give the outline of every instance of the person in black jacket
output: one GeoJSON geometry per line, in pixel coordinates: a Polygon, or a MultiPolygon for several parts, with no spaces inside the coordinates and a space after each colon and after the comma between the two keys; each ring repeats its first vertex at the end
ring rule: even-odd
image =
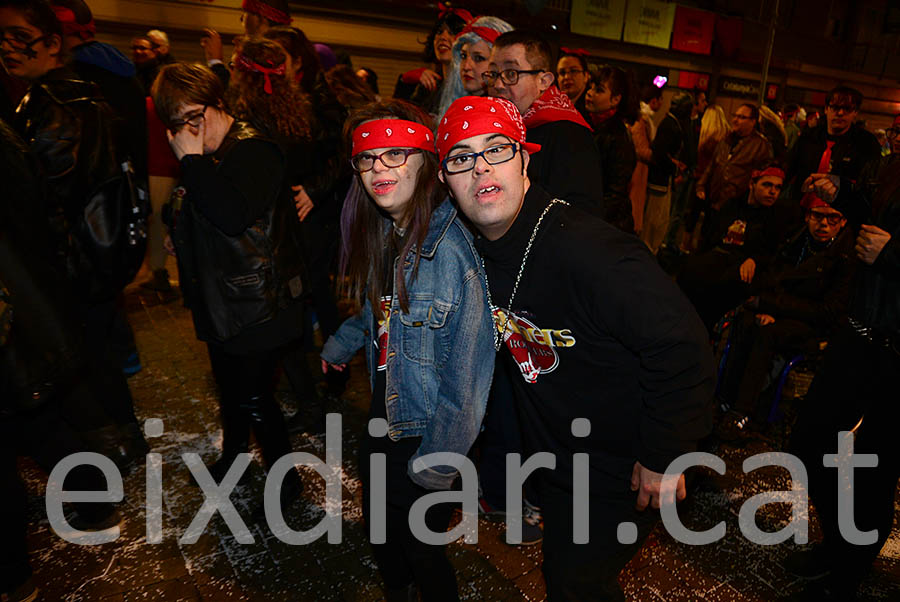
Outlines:
{"type": "MultiPolygon", "coordinates": [[[[802,187],[806,179],[813,173],[828,173],[841,177],[845,187],[856,181],[865,165],[881,156],[881,147],[874,135],[855,122],[863,99],[861,92],[844,86],[831,90],[826,98],[825,120],[816,127],[804,130],[789,154],[786,163],[786,173],[789,199],[799,200],[803,195],[802,187]]],[[[851,222],[859,222],[860,216],[847,215],[851,222]]]]}
{"type": "Polygon", "coordinates": [[[680,153],[689,139],[689,121],[693,106],[693,96],[686,92],[680,92],[671,99],[669,111],[658,127],[652,143],[652,159],[649,167],[647,197],[645,206],[641,237],[655,256],[668,230],[672,194],[676,178],[682,178],[686,168],[685,164],[679,160],[680,153]]]}
{"type": "Polygon", "coordinates": [[[529,177],[544,187],[550,194],[580,205],[597,215],[603,216],[602,179],[603,168],[592,135],[592,129],[566,96],[554,84],[550,44],[538,34],[517,29],[500,35],[492,46],[489,70],[482,73],[490,95],[507,99],[517,106],[528,132],[528,141],[542,146],[543,152],[529,163],[529,177]]]}
{"type": "Polygon", "coordinates": [[[591,115],[594,128],[594,138],[600,157],[603,175],[604,220],[628,233],[634,233],[634,222],[629,191],[632,177],[637,161],[634,144],[628,127],[639,118],[639,103],[631,73],[617,67],[604,65],[591,76],[585,103],[591,115]]]}
{"type": "Polygon", "coordinates": [[[779,249],[772,268],[760,276],[760,293],[749,299],[734,323],[728,362],[720,388],[722,400],[732,407],[716,431],[720,437],[727,440],[757,428],[768,406],[758,402],[776,352],[795,354],[816,351],[846,316],[850,285],[855,265],[851,258],[854,237],[842,213],[820,200],[806,210],[806,224],[779,249]]]}
{"type": "Polygon", "coordinates": [[[726,202],[720,211],[713,214],[713,221],[708,228],[709,236],[701,241],[701,252],[690,257],[678,276],[678,284],[691,300],[711,334],[716,323],[725,313],[753,295],[759,281],[755,276],[769,267],[781,242],[793,228],[789,212],[782,209],[777,201],[783,184],[784,172],[776,165],[770,165],[751,174],[751,183],[747,192],[726,202]]]}
{"type": "MultiPolygon", "coordinates": [[[[223,428],[223,448],[221,457],[208,470],[217,481],[221,480],[239,454],[247,452],[249,432],[253,429],[267,469],[291,449],[281,410],[274,398],[274,372],[283,349],[302,335],[302,307],[297,298],[303,290],[296,242],[282,230],[294,217],[287,184],[285,155],[277,143],[225,111],[224,93],[219,78],[204,65],[176,64],[161,69],[152,93],[157,112],[169,130],[170,144],[182,167],[181,197],[169,218],[184,299],[192,313],[197,337],[207,343],[213,375],[220,390],[220,405],[223,428]]],[[[298,473],[291,468],[282,489],[282,504],[298,498],[303,486],[298,473]]]]}
{"type": "Polygon", "coordinates": [[[142,456],[148,450],[134,412],[133,400],[121,368],[121,358],[115,357],[110,344],[117,312],[115,298],[123,286],[100,255],[92,238],[96,231],[116,231],[119,224],[102,224],[102,217],[85,215],[89,203],[97,203],[105,207],[118,200],[102,185],[122,175],[123,153],[116,146],[115,120],[111,109],[94,83],[83,80],[64,64],[63,29],[52,8],[47,1],[3,0],[0,5],[0,29],[8,33],[0,54],[9,73],[30,82],[29,92],[16,111],[14,127],[25,141],[40,167],[46,188],[44,207],[50,232],[49,248],[56,269],[66,277],[76,294],[91,368],[102,391],[97,395],[107,413],[125,432],[133,447],[132,456],[142,456]]]}
{"type": "Polygon", "coordinates": [[[819,175],[804,184],[813,186],[816,194],[846,214],[862,216],[854,252],[861,265],[852,286],[848,320],[842,323],[829,345],[824,364],[815,376],[797,423],[792,432],[790,451],[804,462],[809,476],[809,493],[822,529],[823,541],[811,549],[791,555],[785,560],[786,569],[802,577],[828,576],[808,585],[803,600],[831,601],[855,599],[856,592],[891,533],[895,512],[894,499],[900,472],[900,456],[896,449],[896,428],[900,414],[896,390],[897,375],[900,370],[900,155],[892,154],[875,160],[864,167],[855,184],[840,179],[839,194],[832,179],[819,175]],[[853,445],[851,454],[876,454],[877,465],[869,464],[852,472],[852,516],[847,516],[837,499],[845,489],[846,477],[838,473],[833,464],[823,464],[823,455],[836,453],[840,443],[853,445]],[[851,541],[847,521],[866,536],[851,541]]]}
{"type": "Polygon", "coordinates": [[[544,520],[543,569],[550,600],[620,600],[623,596],[616,577],[654,524],[654,514],[642,510],[671,504],[684,497],[683,477],[662,474],[676,457],[695,449],[697,441],[710,431],[713,388],[713,360],[702,325],[689,303],[636,237],[630,236],[561,199],[555,199],[526,175],[531,155],[544,151],[526,141],[523,127],[497,129],[490,114],[508,109],[502,98],[465,112],[467,97],[454,102],[437,132],[438,149],[443,167],[440,177],[481,236],[475,242],[485,261],[489,298],[497,329],[495,345],[509,373],[527,454],[547,451],[555,457],[555,468],[540,471],[538,485],[544,520]],[[590,527],[573,515],[573,499],[586,503],[590,527]],[[623,519],[634,524],[633,537],[620,541],[616,532],[623,519]],[[514,144],[516,152],[500,163],[494,159],[499,145],[514,144]],[[587,463],[577,466],[572,452],[587,454],[587,463]],[[573,542],[573,525],[577,534],[589,535],[589,542],[573,542]],[[465,172],[447,166],[472,165],[465,172]]]}

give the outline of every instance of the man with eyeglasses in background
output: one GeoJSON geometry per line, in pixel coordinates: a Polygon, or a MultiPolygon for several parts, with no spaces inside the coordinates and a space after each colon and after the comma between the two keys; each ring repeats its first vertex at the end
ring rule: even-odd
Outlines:
{"type": "Polygon", "coordinates": [[[696,196],[706,208],[706,217],[703,222],[705,232],[712,213],[717,212],[726,202],[747,190],[753,170],[772,159],[773,154],[771,144],[758,130],[759,111],[755,104],[745,103],[738,106],[732,115],[731,123],[733,129],[716,147],[712,160],[696,184],[696,196]]]}
{"type": "Polygon", "coordinates": [[[842,187],[857,181],[864,165],[881,156],[881,148],[875,136],[856,123],[863,96],[858,90],[840,85],[829,92],[826,99],[824,124],[821,119],[817,127],[803,132],[786,160],[786,183],[790,198],[797,200],[803,197],[802,185],[811,174],[831,174],[842,179],[842,187]]]}
{"type": "Polygon", "coordinates": [[[439,177],[480,236],[475,243],[484,260],[498,353],[493,380],[509,379],[527,455],[546,451],[556,459],[553,468],[542,468],[534,476],[546,519],[542,567],[550,600],[625,600],[616,578],[657,521],[659,505],[672,505],[685,496],[683,475],[662,476],[673,459],[696,448],[696,442],[710,431],[713,387],[713,359],[705,334],[693,308],[638,239],[550,194],[529,178],[529,163],[545,149],[527,141],[519,115],[507,119],[504,100],[485,97],[463,97],[450,106],[437,132],[437,151],[443,165],[439,177]]]}
{"type": "Polygon", "coordinates": [[[592,129],[565,94],[554,85],[551,50],[548,42],[536,33],[516,29],[498,36],[492,48],[489,69],[482,75],[489,95],[509,99],[521,114],[528,133],[528,141],[542,145],[542,154],[530,162],[529,177],[543,186],[550,194],[580,205],[585,209],[602,216],[602,190],[600,157],[592,136],[592,129]]]}

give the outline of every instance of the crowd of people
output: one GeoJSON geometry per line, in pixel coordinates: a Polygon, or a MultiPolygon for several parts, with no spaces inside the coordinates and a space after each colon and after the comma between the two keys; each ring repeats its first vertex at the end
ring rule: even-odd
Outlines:
{"type": "MultiPolygon", "coordinates": [[[[388,600],[458,600],[456,577],[443,546],[421,542],[407,518],[427,493],[458,488],[460,466],[428,460],[441,451],[471,457],[478,467],[480,516],[522,526],[512,545],[543,544],[543,569],[549,600],[622,600],[617,576],[658,521],[657,510],[689,495],[684,474],[665,475],[669,463],[688,452],[751,436],[766,424],[772,394],[769,376],[777,357],[813,357],[816,373],[788,446],[806,465],[824,542],[787,559],[785,568],[810,580],[804,600],[850,600],[891,531],[900,465],[889,445],[897,414],[887,380],[900,366],[900,115],[878,140],[857,119],[864,98],[850,86],[830,90],[821,110],[740,103],[729,116],[702,90],[665,90],[616,65],[598,65],[584,49],[552,48],[544,37],[496,18],[444,7],[426,40],[423,67],[400,75],[391,97],[382,98],[376,73],[310,40],[295,26],[284,0],[243,0],[243,33],[227,58],[218,32],[204,31],[205,64],[177,61],[165,32],[155,29],[131,41],[132,59],[95,38],[96,26],[85,0],[0,0],[0,55],[4,68],[0,106],[0,167],[10,188],[0,204],[0,480],[4,489],[0,582],[4,599],[32,600],[36,595],[25,546],[24,491],[16,469],[16,456],[29,455],[48,473],[59,460],[77,451],[97,451],[128,471],[148,452],[126,379],[141,366],[121,297],[145,255],[151,276],[141,287],[172,295],[167,253],[175,256],[182,299],[209,354],[223,428],[221,456],[206,469],[220,483],[255,436],[266,470],[291,451],[290,430],[323,431],[328,392],[340,395],[351,359],[364,347],[372,395],[359,457],[365,522],[385,521],[372,549],[388,600]],[[822,465],[823,454],[836,453],[840,431],[852,431],[857,453],[878,453],[879,465],[856,474],[855,523],[861,531],[878,529],[874,543],[851,546],[839,525],[838,472],[822,465]],[[285,418],[273,392],[282,372],[302,403],[298,414],[285,418]],[[529,469],[508,464],[509,453],[549,452],[555,460],[529,469]],[[308,369],[314,320],[322,334],[321,378],[308,369]],[[374,484],[368,458],[386,457],[386,483],[374,484]],[[341,324],[336,295],[349,299],[355,311],[341,324]],[[373,514],[375,494],[386,495],[387,512],[373,514]],[[727,349],[716,374],[715,349],[727,349]]],[[[112,503],[72,503],[67,520],[79,531],[107,530],[122,520],[112,503]]],[[[68,474],[66,489],[104,490],[101,472],[84,465],[68,474]]],[[[304,494],[303,472],[289,470],[279,490],[284,513],[304,494]]],[[[429,507],[424,522],[435,533],[449,529],[456,506],[443,502],[429,507]]]]}

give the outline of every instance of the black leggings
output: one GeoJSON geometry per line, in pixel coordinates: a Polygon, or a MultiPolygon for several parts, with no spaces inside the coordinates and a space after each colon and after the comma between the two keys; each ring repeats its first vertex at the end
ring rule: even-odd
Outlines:
{"type": "Polygon", "coordinates": [[[232,355],[213,345],[208,345],[210,360],[214,377],[219,389],[221,414],[223,429],[223,459],[232,460],[237,454],[246,452],[251,428],[261,449],[266,468],[270,468],[281,457],[292,450],[281,410],[274,398],[274,372],[281,353],[272,350],[246,355],[232,355]]]}

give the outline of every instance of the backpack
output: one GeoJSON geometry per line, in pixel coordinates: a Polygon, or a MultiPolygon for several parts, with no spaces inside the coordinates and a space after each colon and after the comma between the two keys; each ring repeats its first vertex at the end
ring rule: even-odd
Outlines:
{"type": "Polygon", "coordinates": [[[121,171],[97,185],[89,195],[83,211],[83,219],[77,221],[74,233],[78,240],[78,245],[86,256],[91,266],[94,281],[102,282],[107,290],[117,292],[133,281],[141,266],[147,248],[148,220],[151,209],[146,185],[136,177],[130,161],[126,159],[120,166],[121,171]]]}

